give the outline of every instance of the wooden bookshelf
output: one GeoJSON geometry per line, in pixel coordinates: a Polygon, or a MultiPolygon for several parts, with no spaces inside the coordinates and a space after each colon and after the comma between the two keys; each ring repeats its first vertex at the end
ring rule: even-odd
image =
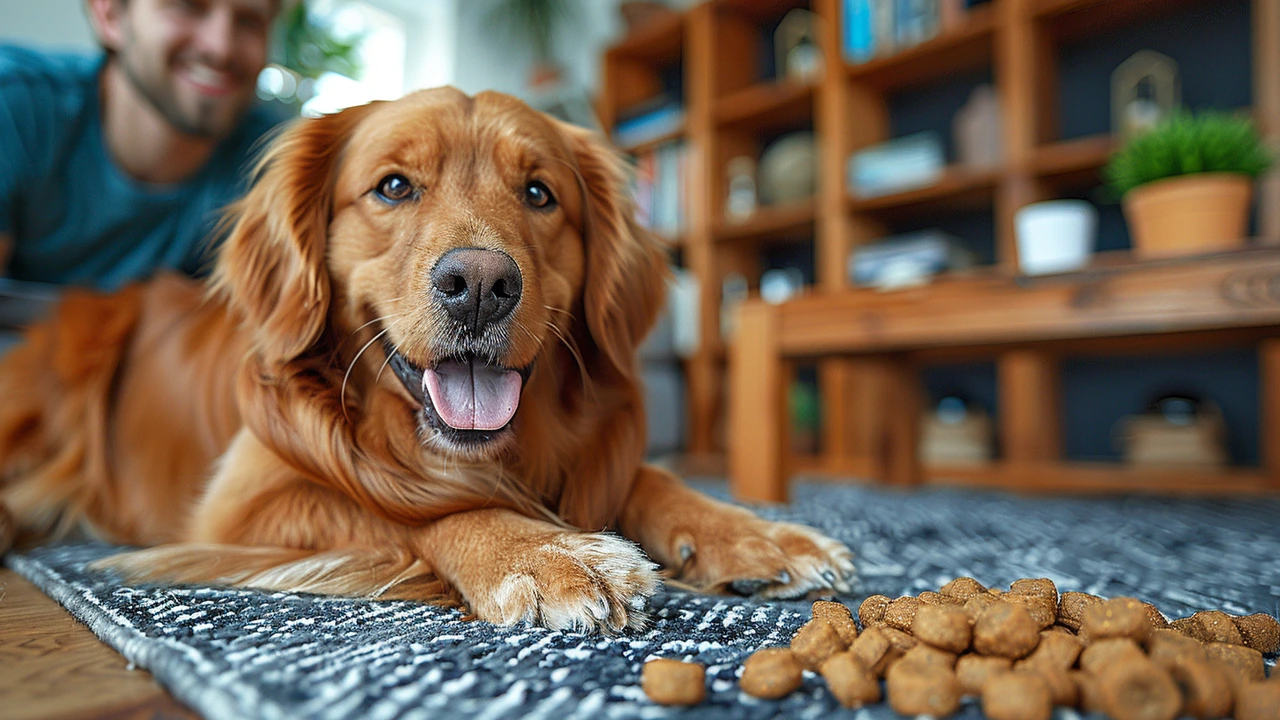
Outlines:
{"type": "MultiPolygon", "coordinates": [[[[1098,184],[1098,172],[1116,146],[1110,134],[1062,138],[1058,125],[1058,55],[1074,43],[1214,0],[997,0],[972,8],[960,22],[916,46],[858,64],[846,62],[840,46],[842,0],[708,0],[607,50],[601,115],[609,129],[617,113],[662,91],[655,82],[664,67],[681,66],[686,123],[679,136],[689,145],[688,226],[683,234],[682,261],[701,281],[701,351],[687,362],[690,452],[703,457],[726,451],[735,474],[745,466],[784,473],[795,466],[915,480],[1087,491],[1091,488],[1161,486],[1155,474],[1061,462],[1059,411],[1057,358],[1066,347],[1092,353],[1127,342],[1161,348],[1167,333],[1116,335],[1088,323],[1069,338],[1035,335],[1053,322],[1028,314],[1019,341],[986,339],[940,347],[916,339],[896,348],[840,344],[860,332],[906,333],[907,321],[880,307],[908,307],[919,294],[946,318],[948,308],[1016,302],[995,289],[1027,284],[1018,275],[1013,215],[1027,203],[1084,193],[1098,184]],[[877,197],[857,197],[846,188],[846,161],[852,153],[892,138],[890,103],[897,92],[919,92],[989,71],[1002,102],[1003,163],[990,171],[949,166],[935,184],[877,197]],[[914,363],[945,356],[995,358],[1004,424],[1021,426],[1023,435],[1005,428],[1006,456],[997,464],[973,469],[920,469],[909,437],[921,394],[914,363]],[[878,294],[849,288],[845,264],[851,250],[921,216],[956,211],[982,211],[992,217],[995,265],[903,294],[878,294]],[[754,288],[762,271],[761,246],[812,242],[816,288],[791,304],[744,314],[745,337],[774,338],[805,326],[799,312],[822,319],[821,331],[832,344],[782,350],[776,359],[755,358],[719,338],[720,285],[726,273],[742,273],[754,288]],[[813,130],[818,138],[818,194],[808,203],[761,209],[746,223],[725,220],[725,163],[740,154],[758,158],[769,141],[792,130],[813,130]],[[822,456],[791,462],[779,437],[764,438],[759,426],[741,426],[744,416],[785,420],[783,388],[797,362],[817,362],[824,402],[822,456]],[[779,80],[769,71],[765,38],[787,12],[802,6],[820,16],[825,71],[816,85],[779,80]],[[724,391],[726,371],[751,392],[724,391]],[[725,412],[733,406],[738,420],[727,430],[725,412]]],[[[1204,490],[1214,481],[1239,491],[1275,490],[1280,469],[1280,379],[1280,339],[1225,316],[1206,339],[1258,344],[1265,380],[1260,411],[1265,434],[1263,467],[1179,481],[1182,490],[1204,490]]],[[[1253,113],[1267,138],[1280,149],[1280,0],[1242,0],[1253,9],[1253,113]]],[[[1259,244],[1280,244],[1280,181],[1280,176],[1260,186],[1259,244]]],[[[1045,281],[1083,288],[1099,273],[1129,271],[1140,265],[1126,252],[1098,254],[1089,277],[1045,281]]],[[[943,321],[920,321],[922,337],[940,331],[943,321]]]]}

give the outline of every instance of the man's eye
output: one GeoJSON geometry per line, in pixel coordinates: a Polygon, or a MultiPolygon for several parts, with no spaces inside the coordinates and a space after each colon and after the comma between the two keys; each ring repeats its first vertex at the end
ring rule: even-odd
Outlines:
{"type": "Polygon", "coordinates": [[[393,174],[385,177],[380,181],[375,191],[382,200],[392,204],[397,204],[412,197],[414,193],[414,189],[410,181],[402,175],[393,174]]]}
{"type": "Polygon", "coordinates": [[[556,206],[556,200],[554,196],[544,183],[535,180],[528,183],[525,190],[525,202],[531,207],[538,209],[550,209],[556,206]]]}

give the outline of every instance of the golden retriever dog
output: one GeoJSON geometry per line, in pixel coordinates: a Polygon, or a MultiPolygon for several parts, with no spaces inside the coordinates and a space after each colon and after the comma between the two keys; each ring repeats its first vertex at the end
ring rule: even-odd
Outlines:
{"type": "Polygon", "coordinates": [[[494,92],[471,97],[448,87],[299,122],[276,139],[260,163],[253,188],[228,214],[226,235],[207,286],[168,275],[108,296],[74,292],[0,364],[0,497],[21,544],[75,531],[119,543],[146,547],[101,562],[134,580],[210,584],[330,594],[462,602],[480,620],[608,632],[641,627],[663,565],[669,577],[699,589],[784,598],[843,588],[853,569],[846,547],[804,526],[771,522],[693,491],[669,473],[643,464],[645,419],[635,351],[661,309],[666,265],[662,248],[633,221],[624,162],[599,138],[494,92]]]}

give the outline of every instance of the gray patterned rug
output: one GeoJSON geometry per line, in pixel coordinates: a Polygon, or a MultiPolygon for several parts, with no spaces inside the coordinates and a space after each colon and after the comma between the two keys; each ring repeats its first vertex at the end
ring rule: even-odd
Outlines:
{"type": "MultiPolygon", "coordinates": [[[[650,601],[655,623],[649,631],[609,639],[524,626],[504,628],[463,620],[459,612],[403,602],[378,602],[204,588],[128,587],[106,574],[85,572],[84,564],[119,549],[85,543],[8,556],[7,563],[58,601],[136,665],[149,669],[177,698],[209,718],[643,718],[898,717],[885,705],[853,712],[842,710],[817,676],[808,676],[802,690],[782,701],[760,701],[739,692],[736,681],[742,660],[757,648],[784,645],[809,616],[807,603],[763,603],[665,590],[650,601]],[[649,704],[639,686],[641,665],[652,656],[693,660],[707,665],[708,695],[702,706],[677,711],[649,704]]],[[[791,507],[764,509],[765,516],[808,523],[847,543],[857,555],[861,584],[846,602],[854,606],[869,594],[901,595],[936,588],[956,576],[969,575],[993,587],[1023,577],[1049,577],[1063,590],[1141,597],[1173,617],[1208,608],[1234,613],[1280,612],[1280,499],[1190,501],[1144,498],[1093,500],[1032,499],[985,492],[932,490],[908,494],[851,485],[800,484],[791,507]]],[[[977,705],[967,704],[960,717],[981,718],[977,705]]],[[[700,486],[721,493],[722,485],[700,486]]]]}

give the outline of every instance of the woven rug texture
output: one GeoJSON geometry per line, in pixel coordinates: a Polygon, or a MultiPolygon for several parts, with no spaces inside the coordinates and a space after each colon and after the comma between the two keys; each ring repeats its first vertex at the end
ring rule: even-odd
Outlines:
{"type": "MultiPolygon", "coordinates": [[[[460,612],[407,602],[358,600],[199,587],[128,586],[111,574],[85,570],[87,563],[121,549],[99,544],[71,544],[9,555],[5,562],[44,590],[134,664],[148,670],[180,700],[208,718],[555,718],[897,718],[886,704],[854,711],[842,709],[818,677],[807,672],[803,689],[780,701],[762,701],[739,692],[737,680],[743,659],[759,648],[788,645],[791,634],[810,618],[808,602],[760,602],[664,589],[649,602],[653,623],[649,630],[612,637],[465,621],[460,612]],[[650,704],[638,684],[643,662],[656,656],[696,661],[707,666],[708,697],[702,705],[681,710],[650,704]]],[[[1280,613],[1280,499],[1221,500],[1028,498],[989,492],[942,489],[905,493],[854,485],[796,484],[792,505],[761,509],[762,516],[809,524],[846,543],[856,554],[860,581],[853,595],[839,599],[854,607],[872,593],[893,597],[936,589],[956,576],[971,576],[992,587],[1025,577],[1050,577],[1061,591],[1134,596],[1151,602],[1171,618],[1210,608],[1235,614],[1280,613]]],[[[981,718],[980,707],[967,700],[958,717],[981,718]]],[[[699,488],[724,496],[723,484],[701,483],[699,488]]]]}

